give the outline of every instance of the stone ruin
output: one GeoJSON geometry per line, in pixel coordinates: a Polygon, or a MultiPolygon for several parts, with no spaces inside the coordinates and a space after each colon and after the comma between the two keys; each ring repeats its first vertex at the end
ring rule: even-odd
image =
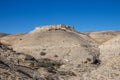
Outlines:
{"type": "Polygon", "coordinates": [[[57,30],[67,30],[76,32],[74,28],[74,27],[62,24],[57,25],[55,24],[53,25],[44,26],[40,27],[36,27],[36,29],[32,32],[37,31],[44,31],[57,30]]]}

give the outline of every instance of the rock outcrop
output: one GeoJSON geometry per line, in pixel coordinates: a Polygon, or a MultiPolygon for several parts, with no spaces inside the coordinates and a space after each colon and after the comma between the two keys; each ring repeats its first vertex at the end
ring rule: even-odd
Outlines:
{"type": "Polygon", "coordinates": [[[33,56],[27,55],[23,53],[17,53],[11,48],[6,45],[4,45],[0,43],[0,80],[60,80],[61,72],[66,74],[63,75],[66,76],[71,76],[69,75],[74,76],[76,75],[72,72],[62,71],[58,71],[58,69],[63,63],[59,61],[56,61],[45,58],[46,59],[35,59],[33,56]]]}

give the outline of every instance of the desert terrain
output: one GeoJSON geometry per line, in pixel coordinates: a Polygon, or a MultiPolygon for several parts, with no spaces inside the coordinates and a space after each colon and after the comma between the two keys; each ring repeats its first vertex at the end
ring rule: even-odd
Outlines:
{"type": "Polygon", "coordinates": [[[66,25],[62,24],[58,24],[56,25],[52,25],[36,27],[35,29],[27,33],[10,34],[4,33],[0,33],[0,80],[120,80],[120,31],[107,31],[87,32],[79,32],[76,30],[71,26],[66,25]]]}

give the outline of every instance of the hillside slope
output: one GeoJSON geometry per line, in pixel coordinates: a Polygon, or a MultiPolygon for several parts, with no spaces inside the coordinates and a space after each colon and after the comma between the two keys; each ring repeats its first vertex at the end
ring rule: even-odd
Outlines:
{"type": "Polygon", "coordinates": [[[105,60],[103,61],[110,59],[112,58],[110,57],[116,56],[120,56],[120,35],[116,36],[118,37],[115,37],[112,39],[99,46],[101,54],[100,55],[101,60],[105,60]]]}
{"type": "MultiPolygon", "coordinates": [[[[64,64],[64,66],[61,66],[60,70],[64,70],[68,71],[70,70],[74,71],[75,74],[77,74],[76,77],[73,78],[74,80],[77,76],[77,79],[80,79],[80,75],[82,78],[82,74],[86,73],[87,72],[91,71],[91,70],[96,68],[93,64],[99,64],[99,49],[96,47],[98,46],[92,39],[87,36],[86,35],[77,33],[76,31],[65,25],[50,25],[52,26],[44,27],[39,27],[22,37],[20,41],[19,39],[16,44],[13,45],[13,48],[15,51],[23,53],[28,54],[36,58],[36,59],[47,58],[54,60],[62,61],[64,64]],[[82,70],[86,70],[84,69],[88,70],[83,73],[79,73],[80,69],[82,70]],[[80,67],[79,65],[83,65],[82,64],[84,65],[80,67]],[[89,65],[88,67],[86,66],[89,65]]],[[[71,79],[72,80],[72,77],[71,79]]]]}
{"type": "Polygon", "coordinates": [[[99,44],[101,44],[119,35],[120,35],[120,31],[99,31],[97,32],[84,32],[84,33],[93,39],[99,44]]]}
{"type": "Polygon", "coordinates": [[[23,35],[24,37],[25,33],[20,33],[18,34],[12,34],[4,36],[0,38],[0,42],[4,44],[11,45],[15,44],[17,40],[20,40],[23,35]]]}
{"type": "Polygon", "coordinates": [[[59,25],[53,25],[38,27],[36,28],[32,31],[28,33],[22,34],[15,34],[1,37],[0,39],[2,43],[0,43],[0,80],[120,80],[120,31],[111,31],[91,32],[77,32],[73,27],[61,24],[59,25]]]}
{"type": "Polygon", "coordinates": [[[10,34],[2,33],[0,31],[0,38],[4,36],[6,36],[10,34]]]}

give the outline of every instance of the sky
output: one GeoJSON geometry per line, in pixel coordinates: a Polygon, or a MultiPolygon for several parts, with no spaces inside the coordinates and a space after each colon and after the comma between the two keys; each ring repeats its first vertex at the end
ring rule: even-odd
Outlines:
{"type": "Polygon", "coordinates": [[[120,30],[120,0],[0,0],[0,32],[9,33],[11,34],[24,32],[28,32],[32,30],[36,27],[38,26],[42,26],[54,24],[64,24],[74,26],[75,29],[82,32],[85,31],[93,31],[112,30],[120,30]]]}

